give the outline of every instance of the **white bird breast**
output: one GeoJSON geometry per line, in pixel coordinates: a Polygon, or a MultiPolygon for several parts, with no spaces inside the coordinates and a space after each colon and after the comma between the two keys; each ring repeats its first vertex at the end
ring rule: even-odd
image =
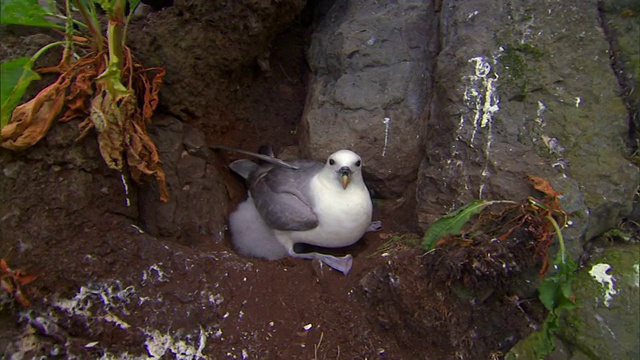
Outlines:
{"type": "Polygon", "coordinates": [[[352,245],[361,238],[371,223],[372,209],[372,204],[369,193],[364,183],[351,183],[345,190],[337,182],[328,184],[316,177],[311,182],[311,194],[323,194],[314,198],[314,209],[320,224],[312,230],[300,232],[289,232],[286,236],[291,243],[301,242],[324,247],[340,247],[352,245]]]}

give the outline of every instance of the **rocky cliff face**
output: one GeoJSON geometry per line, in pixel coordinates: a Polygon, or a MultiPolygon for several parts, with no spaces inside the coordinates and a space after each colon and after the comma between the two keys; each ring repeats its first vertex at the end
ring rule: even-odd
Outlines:
{"type": "Polygon", "coordinates": [[[412,181],[417,181],[417,213],[420,226],[426,228],[437,217],[473,199],[519,199],[533,194],[525,178],[528,174],[546,177],[563,195],[564,208],[570,215],[571,225],[567,230],[571,251],[576,258],[581,253],[584,241],[616,225],[619,220],[631,213],[633,197],[639,182],[638,168],[627,159],[630,150],[624,146],[629,134],[629,113],[620,96],[617,78],[611,67],[609,42],[602,28],[598,1],[579,1],[549,2],[532,6],[526,1],[448,1],[437,4],[410,1],[363,3],[352,1],[336,1],[312,39],[308,58],[313,74],[303,120],[306,131],[303,143],[311,156],[321,158],[333,147],[351,147],[364,154],[374,189],[383,197],[399,197],[412,181]]]}

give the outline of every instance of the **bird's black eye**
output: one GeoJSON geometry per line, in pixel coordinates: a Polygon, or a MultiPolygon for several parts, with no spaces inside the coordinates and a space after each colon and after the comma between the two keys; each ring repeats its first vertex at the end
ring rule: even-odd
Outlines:
{"type": "Polygon", "coordinates": [[[331,159],[330,158],[329,163],[330,165],[334,165],[335,164],[335,160],[331,159]]]}
{"type": "Polygon", "coordinates": [[[361,166],[361,162],[359,159],[356,163],[356,166],[359,167],[361,166]]]}

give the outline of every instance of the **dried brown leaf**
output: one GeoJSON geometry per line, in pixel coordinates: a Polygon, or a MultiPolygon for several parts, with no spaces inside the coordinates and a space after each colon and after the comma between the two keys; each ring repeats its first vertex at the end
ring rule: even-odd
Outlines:
{"type": "Polygon", "coordinates": [[[110,168],[120,171],[122,171],[123,161],[123,141],[124,137],[123,124],[123,114],[117,104],[106,90],[102,90],[91,101],[90,119],[98,133],[97,137],[101,154],[104,160],[110,168]]]}
{"type": "Polygon", "coordinates": [[[149,71],[160,71],[154,77],[151,82],[151,84],[148,83],[148,79],[142,75],[145,86],[143,112],[143,116],[145,120],[149,120],[156,108],[159,102],[158,94],[166,71],[162,68],[154,68],[152,69],[146,69],[149,71]]]}
{"type": "Polygon", "coordinates": [[[530,175],[528,177],[532,182],[535,189],[543,193],[547,196],[551,198],[557,198],[563,194],[556,192],[550,184],[549,181],[541,177],[530,175]]]}
{"type": "Polygon", "coordinates": [[[19,150],[27,148],[35,144],[45,135],[64,106],[65,88],[64,84],[59,80],[40,91],[33,99],[19,106],[14,110],[9,124],[2,128],[0,138],[0,146],[12,150],[19,150]]]}
{"type": "Polygon", "coordinates": [[[21,285],[25,285],[31,282],[37,278],[37,276],[25,274],[20,270],[11,270],[4,259],[0,259],[0,287],[6,291],[10,295],[20,304],[25,308],[30,306],[30,302],[26,298],[22,292],[21,285]]]}
{"type": "Polygon", "coordinates": [[[59,121],[63,122],[79,118],[85,118],[89,111],[88,101],[94,92],[93,87],[93,82],[98,73],[94,69],[90,68],[85,68],[85,70],[75,76],[69,89],[69,93],[66,98],[66,102],[67,110],[59,120],[59,121]]]}
{"type": "Polygon", "coordinates": [[[37,279],[37,276],[35,275],[19,273],[16,277],[16,279],[20,285],[25,285],[37,279]]]}
{"type": "Polygon", "coordinates": [[[130,122],[126,124],[127,127],[126,132],[128,135],[127,140],[127,160],[131,170],[131,174],[135,181],[142,181],[142,175],[154,176],[159,186],[160,197],[161,201],[166,202],[169,198],[164,171],[162,169],[157,149],[153,141],[148,135],[143,123],[130,122]]]}
{"type": "Polygon", "coordinates": [[[20,288],[17,288],[13,295],[14,295],[15,299],[25,308],[26,308],[30,307],[30,303],[26,298],[22,292],[20,288]]]}

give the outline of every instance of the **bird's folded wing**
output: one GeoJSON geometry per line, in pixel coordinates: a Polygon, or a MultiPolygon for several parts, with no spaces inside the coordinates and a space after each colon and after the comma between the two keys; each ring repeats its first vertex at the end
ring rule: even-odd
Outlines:
{"type": "Polygon", "coordinates": [[[250,192],[258,211],[267,224],[272,228],[279,230],[300,231],[312,229],[318,226],[318,219],[313,210],[309,194],[309,183],[322,166],[312,163],[301,162],[295,165],[301,165],[299,170],[295,170],[277,167],[255,177],[250,185],[250,192]]]}
{"type": "Polygon", "coordinates": [[[240,159],[232,162],[229,166],[234,172],[241,176],[246,180],[248,180],[252,173],[258,169],[258,164],[246,159],[240,159]]]}

